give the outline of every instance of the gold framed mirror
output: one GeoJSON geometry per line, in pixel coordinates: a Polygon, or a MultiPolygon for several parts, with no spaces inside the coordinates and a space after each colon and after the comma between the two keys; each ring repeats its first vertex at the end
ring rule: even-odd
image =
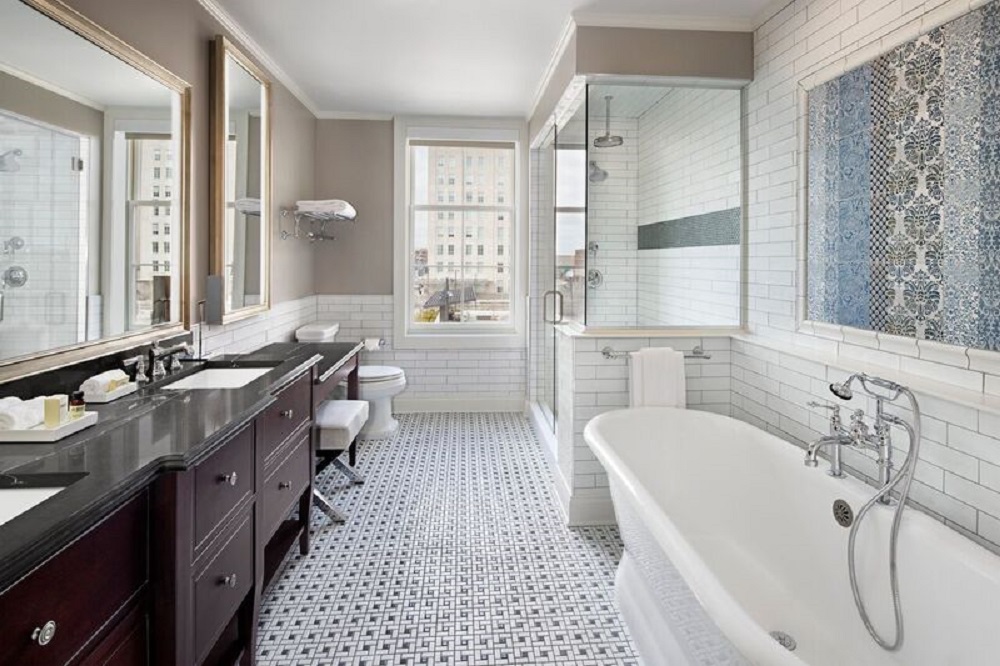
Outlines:
{"type": "Polygon", "coordinates": [[[181,78],[59,0],[0,0],[0,205],[0,382],[121,350],[181,332],[187,329],[189,284],[190,86],[181,78]]]}
{"type": "Polygon", "coordinates": [[[270,308],[271,200],[271,129],[270,124],[271,84],[265,73],[223,35],[215,39],[213,54],[212,127],[211,159],[212,179],[212,274],[222,281],[222,319],[224,323],[264,312],[270,308]]]}

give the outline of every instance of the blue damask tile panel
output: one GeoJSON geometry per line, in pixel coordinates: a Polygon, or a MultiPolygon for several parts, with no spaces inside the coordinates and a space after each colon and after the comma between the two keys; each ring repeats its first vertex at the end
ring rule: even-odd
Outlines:
{"type": "Polygon", "coordinates": [[[812,319],[914,337],[990,349],[1000,349],[1000,0],[894,49],[871,62],[808,92],[808,315],[812,319]]]}

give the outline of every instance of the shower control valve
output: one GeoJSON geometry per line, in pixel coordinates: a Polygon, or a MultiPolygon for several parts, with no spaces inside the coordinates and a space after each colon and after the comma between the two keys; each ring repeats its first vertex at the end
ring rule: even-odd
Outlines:
{"type": "Polygon", "coordinates": [[[870,431],[869,427],[865,421],[865,414],[863,410],[859,409],[852,412],[851,418],[849,432],[854,445],[862,445],[867,444],[870,438],[870,431]]]}
{"type": "Polygon", "coordinates": [[[838,405],[827,404],[815,401],[810,401],[806,405],[813,408],[829,410],[830,414],[830,430],[831,434],[839,434],[842,429],[842,422],[840,414],[840,406],[838,405]]]}

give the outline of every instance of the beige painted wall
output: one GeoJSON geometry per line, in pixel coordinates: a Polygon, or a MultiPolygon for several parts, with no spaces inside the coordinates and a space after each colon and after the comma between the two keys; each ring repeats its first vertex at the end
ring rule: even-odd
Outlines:
{"type": "Polygon", "coordinates": [[[529,136],[533,139],[544,131],[567,86],[575,76],[646,76],[751,81],[754,73],[753,34],[748,32],[699,31],[579,26],[555,67],[529,120],[529,136]]]}
{"type": "Polygon", "coordinates": [[[317,123],[315,159],[316,197],[320,199],[339,198],[352,202],[358,211],[357,223],[332,223],[328,229],[336,235],[337,241],[315,243],[314,287],[318,294],[392,294],[393,287],[393,121],[349,120],[321,120],[317,123]]]}
{"type": "MultiPolygon", "coordinates": [[[[225,31],[195,0],[66,0],[68,4],[186,80],[192,87],[192,115],[191,246],[191,285],[190,306],[193,320],[197,320],[196,302],[203,298],[205,278],[209,269],[209,147],[210,45],[215,35],[225,31]]],[[[293,204],[295,200],[312,194],[314,181],[314,162],[312,150],[317,122],[308,110],[278,82],[274,80],[272,113],[273,143],[273,211],[275,223],[272,228],[273,263],[272,272],[272,301],[279,302],[314,293],[312,282],[313,250],[307,243],[277,240],[277,216],[279,207],[293,204]]]]}
{"type": "Polygon", "coordinates": [[[4,72],[0,72],[0,108],[25,117],[36,119],[55,126],[64,128],[80,134],[101,138],[103,134],[104,116],[103,112],[52,92],[4,72]]]}

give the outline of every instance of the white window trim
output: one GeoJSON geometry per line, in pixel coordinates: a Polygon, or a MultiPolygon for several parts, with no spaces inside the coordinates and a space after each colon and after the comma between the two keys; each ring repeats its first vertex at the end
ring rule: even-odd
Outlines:
{"type": "Polygon", "coordinates": [[[519,119],[424,117],[397,117],[394,121],[394,334],[394,347],[398,349],[501,349],[522,348],[526,346],[527,272],[528,268],[527,245],[528,146],[526,121],[519,119]],[[493,325],[455,324],[454,333],[435,331],[418,331],[410,320],[408,279],[411,233],[408,211],[409,163],[407,144],[409,139],[488,141],[488,140],[515,142],[515,178],[518,186],[512,208],[516,218],[511,228],[510,246],[515,270],[512,276],[511,291],[511,325],[499,331],[493,325]]]}

